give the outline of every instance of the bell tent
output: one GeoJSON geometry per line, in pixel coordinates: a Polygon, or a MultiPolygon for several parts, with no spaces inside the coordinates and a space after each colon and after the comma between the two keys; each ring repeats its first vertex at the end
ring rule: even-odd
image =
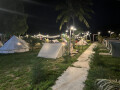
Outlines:
{"type": "Polygon", "coordinates": [[[29,51],[29,47],[27,43],[23,40],[15,36],[11,37],[0,49],[0,53],[6,53],[4,54],[11,53],[24,52],[29,51]]]}

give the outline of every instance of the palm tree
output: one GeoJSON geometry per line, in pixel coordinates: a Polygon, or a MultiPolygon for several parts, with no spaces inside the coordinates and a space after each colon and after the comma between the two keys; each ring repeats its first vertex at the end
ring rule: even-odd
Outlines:
{"type": "Polygon", "coordinates": [[[66,23],[70,23],[69,22],[72,18],[73,24],[74,26],[74,18],[77,17],[78,18],[80,22],[82,22],[89,28],[90,27],[86,19],[87,18],[91,18],[89,14],[89,13],[93,13],[92,9],[90,8],[92,5],[92,4],[91,0],[66,0],[65,2],[61,2],[60,4],[56,6],[56,10],[58,11],[62,11],[61,12],[58,16],[57,18],[57,22],[60,21],[61,21],[60,28],[59,29],[61,30],[63,25],[66,23]]]}

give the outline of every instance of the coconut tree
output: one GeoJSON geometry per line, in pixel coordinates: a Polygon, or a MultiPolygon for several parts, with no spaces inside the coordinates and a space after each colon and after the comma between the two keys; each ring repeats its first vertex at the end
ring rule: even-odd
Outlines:
{"type": "Polygon", "coordinates": [[[61,30],[63,25],[64,25],[66,22],[68,26],[69,25],[69,21],[72,20],[73,22],[73,26],[75,24],[74,21],[76,17],[78,18],[80,22],[82,22],[89,28],[90,27],[88,23],[86,18],[91,18],[89,14],[89,13],[93,13],[93,11],[90,7],[92,6],[92,4],[91,0],[66,0],[65,2],[61,2],[56,6],[56,10],[59,11],[60,11],[62,12],[58,15],[57,19],[57,23],[59,21],[61,21],[60,26],[59,30],[60,29],[61,30]]]}

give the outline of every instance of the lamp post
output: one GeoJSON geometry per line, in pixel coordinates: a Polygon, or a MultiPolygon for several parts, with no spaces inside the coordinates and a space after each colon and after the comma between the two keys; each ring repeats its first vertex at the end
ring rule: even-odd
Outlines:
{"type": "Polygon", "coordinates": [[[89,33],[90,41],[91,43],[91,33],[89,33]]]}
{"type": "Polygon", "coordinates": [[[111,31],[108,31],[108,32],[110,35],[111,38],[111,31]]]}
{"type": "Polygon", "coordinates": [[[69,55],[71,55],[71,31],[75,32],[74,31],[77,29],[73,26],[72,25],[69,29],[69,55]]]}
{"type": "Polygon", "coordinates": [[[98,37],[101,33],[102,32],[98,32],[98,37]]]}
{"type": "Polygon", "coordinates": [[[110,33],[110,38],[113,33],[114,35],[114,32],[108,31],[109,35],[110,33]]]}

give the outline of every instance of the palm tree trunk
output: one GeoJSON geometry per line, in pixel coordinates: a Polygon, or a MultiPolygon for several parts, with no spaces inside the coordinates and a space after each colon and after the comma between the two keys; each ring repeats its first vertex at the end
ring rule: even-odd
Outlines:
{"type": "Polygon", "coordinates": [[[72,16],[73,24],[74,27],[75,25],[75,20],[74,16],[72,16]]]}

